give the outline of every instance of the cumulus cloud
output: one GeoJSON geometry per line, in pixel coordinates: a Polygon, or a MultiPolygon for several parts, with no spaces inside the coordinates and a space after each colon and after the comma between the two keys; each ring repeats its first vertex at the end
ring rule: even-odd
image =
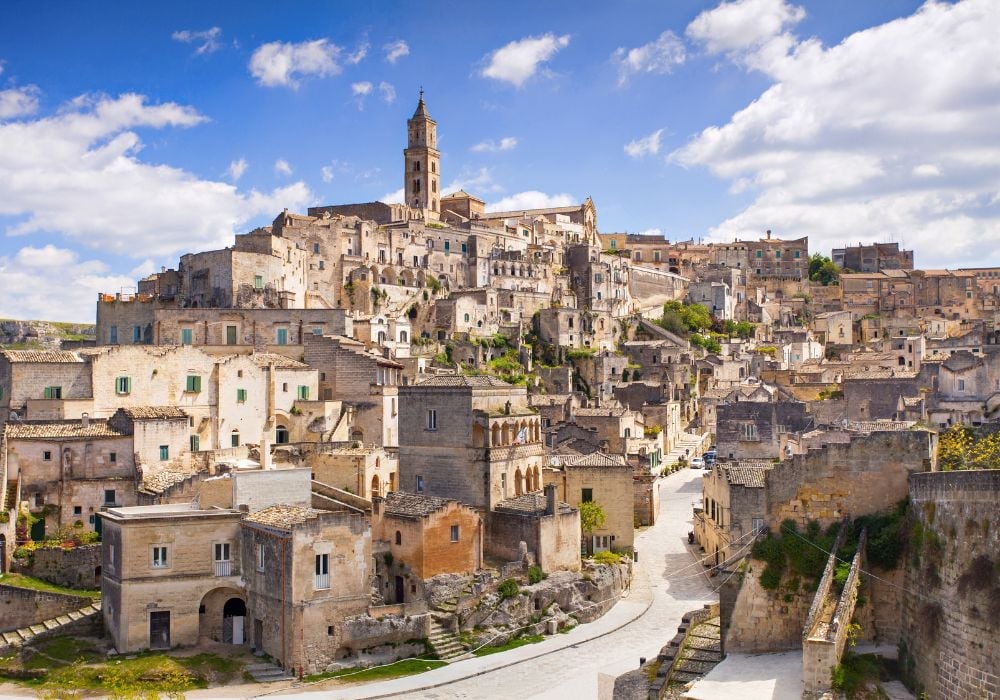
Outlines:
{"type": "Polygon", "coordinates": [[[366,81],[356,82],[351,85],[352,94],[356,96],[366,96],[371,93],[373,86],[372,82],[366,81]]]}
{"type": "Polygon", "coordinates": [[[260,85],[271,87],[279,86],[298,87],[301,77],[308,76],[326,77],[339,74],[342,69],[338,62],[343,50],[326,39],[318,39],[299,43],[281,42],[272,42],[261,45],[252,54],[249,66],[250,72],[260,85]]]}
{"type": "Polygon", "coordinates": [[[404,197],[405,195],[403,187],[399,189],[381,196],[378,201],[389,204],[400,204],[404,203],[404,197]]]}
{"type": "Polygon", "coordinates": [[[222,44],[219,40],[223,31],[217,26],[204,30],[182,30],[176,31],[171,35],[173,40],[183,43],[195,45],[195,54],[200,55],[214,52],[222,48],[222,44]]]}
{"type": "Polygon", "coordinates": [[[290,176],[293,172],[292,168],[288,162],[284,159],[277,159],[274,164],[274,169],[275,173],[286,176],[290,176]]]}
{"type": "Polygon", "coordinates": [[[495,152],[511,150],[517,146],[518,142],[517,137],[502,137],[499,141],[487,140],[483,141],[472,146],[470,150],[474,152],[495,152]]]}
{"type": "Polygon", "coordinates": [[[799,40],[784,30],[803,13],[782,3],[730,2],[698,17],[687,30],[711,50],[725,52],[740,65],[763,73],[773,84],[721,126],[708,127],[669,157],[683,166],[702,166],[732,183],[732,190],[750,192],[756,198],[742,211],[717,225],[711,232],[719,239],[771,228],[796,236],[809,235],[813,249],[828,250],[849,240],[905,236],[904,244],[916,248],[929,266],[978,262],[1000,243],[1000,215],[997,185],[1000,180],[1000,79],[996,58],[996,4],[991,0],[967,0],[953,4],[929,2],[912,15],[855,33],[829,48],[815,39],[799,40]],[[759,9],[771,7],[767,22],[746,11],[748,5],[759,9]]]}
{"type": "Polygon", "coordinates": [[[637,159],[649,155],[654,155],[659,153],[661,146],[661,136],[664,130],[662,128],[655,131],[647,136],[637,139],[631,141],[624,146],[625,153],[629,156],[637,159]]]}
{"type": "Polygon", "coordinates": [[[493,52],[486,58],[487,64],[481,71],[482,76],[509,83],[519,88],[540,69],[539,68],[559,51],[569,45],[570,35],[557,36],[550,32],[538,37],[529,37],[511,42],[493,52]]]}
{"type": "Polygon", "coordinates": [[[618,85],[624,85],[634,75],[643,73],[658,74],[668,74],[677,66],[683,64],[686,58],[686,52],[683,42],[671,31],[667,30],[661,33],[657,39],[641,46],[630,49],[620,47],[612,55],[612,61],[618,66],[619,72],[618,85]]]}
{"type": "Polygon", "coordinates": [[[22,88],[14,88],[0,91],[0,120],[11,119],[32,115],[38,110],[39,105],[38,96],[40,92],[37,86],[30,85],[22,88]]]}
{"type": "Polygon", "coordinates": [[[355,65],[361,62],[366,57],[371,44],[367,41],[363,41],[356,50],[345,57],[345,62],[352,65],[355,65]]]}
{"type": "Polygon", "coordinates": [[[571,195],[564,193],[551,195],[535,190],[529,190],[510,195],[486,206],[486,210],[492,212],[500,211],[502,212],[554,207],[570,206],[577,203],[571,195]]]}
{"type": "Polygon", "coordinates": [[[654,228],[645,229],[638,232],[637,231],[637,235],[648,236],[655,236],[657,237],[662,236],[662,230],[659,228],[654,227],[654,228]]]}
{"type": "Polygon", "coordinates": [[[83,96],[61,106],[52,116],[0,124],[0,217],[11,217],[15,222],[6,231],[9,236],[57,235],[97,250],[130,256],[163,256],[228,244],[240,227],[259,215],[307,205],[313,196],[301,181],[267,193],[238,191],[232,184],[202,179],[189,172],[166,164],[146,162],[139,157],[143,146],[137,130],[194,127],[205,120],[195,109],[173,103],[149,104],[142,95],[128,94],[117,97],[83,96]]]}
{"type": "Polygon", "coordinates": [[[231,180],[235,182],[239,180],[248,168],[247,162],[245,158],[239,158],[241,159],[232,161],[228,169],[228,174],[231,180]]]}
{"type": "Polygon", "coordinates": [[[393,103],[396,98],[396,92],[393,85],[384,81],[379,84],[378,88],[383,101],[389,104],[393,103]]]}
{"type": "Polygon", "coordinates": [[[382,47],[385,53],[386,60],[391,63],[394,63],[401,58],[410,54],[410,48],[405,40],[398,40],[386,44],[382,47]]]}

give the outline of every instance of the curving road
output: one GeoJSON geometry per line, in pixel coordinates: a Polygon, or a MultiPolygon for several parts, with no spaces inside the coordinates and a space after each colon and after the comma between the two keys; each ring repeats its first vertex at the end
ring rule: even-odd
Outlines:
{"type": "Polygon", "coordinates": [[[692,513],[691,504],[701,499],[701,471],[684,470],[659,481],[661,504],[659,522],[637,535],[638,563],[630,595],[599,620],[579,626],[566,635],[556,635],[540,643],[491,656],[468,659],[419,675],[360,686],[346,686],[333,681],[315,686],[289,688],[285,693],[326,698],[418,697],[431,699],[476,698],[523,700],[530,698],[572,698],[576,700],[611,697],[614,677],[638,666],[640,657],[652,658],[674,634],[683,614],[717,598],[712,586],[695,561],[686,540],[692,513]]]}

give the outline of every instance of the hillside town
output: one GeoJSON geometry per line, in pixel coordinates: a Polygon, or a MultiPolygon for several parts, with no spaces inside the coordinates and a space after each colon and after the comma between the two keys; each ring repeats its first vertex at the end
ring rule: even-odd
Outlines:
{"type": "Polygon", "coordinates": [[[444,191],[438,127],[423,91],[401,137],[404,203],[368,202],[279,211],[270,224],[239,234],[222,250],[193,250],[127,289],[108,289],[96,297],[94,339],[63,339],[58,347],[0,349],[0,681],[32,676],[36,654],[54,639],[90,639],[96,657],[140,658],[157,650],[189,659],[191,650],[240,660],[245,697],[271,691],[335,693],[326,697],[367,697],[364,684],[336,696],[340,675],[424,660],[430,670],[406,678],[409,693],[481,673],[477,664],[535,654],[649,624],[633,635],[645,651],[602,681],[602,698],[756,698],[739,690],[749,677],[785,682],[793,694],[773,697],[834,697],[849,685],[894,697],[996,698],[1000,687],[1000,268],[928,269],[919,252],[852,233],[850,241],[834,251],[810,249],[808,240],[776,222],[725,243],[602,231],[597,203],[494,212],[474,192],[444,191]]]}

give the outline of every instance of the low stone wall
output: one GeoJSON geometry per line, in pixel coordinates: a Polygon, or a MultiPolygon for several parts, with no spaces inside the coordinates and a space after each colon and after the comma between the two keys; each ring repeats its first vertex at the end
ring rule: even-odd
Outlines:
{"type": "Polygon", "coordinates": [[[424,614],[428,612],[428,606],[426,601],[415,601],[410,603],[376,606],[372,606],[368,608],[368,615],[375,619],[380,619],[391,616],[398,616],[405,617],[424,614]]]}
{"type": "Polygon", "coordinates": [[[0,584],[0,632],[10,631],[38,623],[84,607],[92,603],[89,597],[42,592],[8,585],[0,584]]]}
{"type": "Polygon", "coordinates": [[[407,616],[388,615],[377,619],[366,615],[362,615],[345,618],[342,624],[342,645],[354,651],[358,651],[387,644],[400,644],[411,640],[428,638],[430,631],[430,614],[407,616]]]}
{"type": "Polygon", "coordinates": [[[98,589],[101,585],[101,544],[90,544],[68,549],[64,549],[60,547],[35,549],[28,564],[18,563],[16,567],[17,572],[47,581],[54,584],[67,587],[98,589]]]}

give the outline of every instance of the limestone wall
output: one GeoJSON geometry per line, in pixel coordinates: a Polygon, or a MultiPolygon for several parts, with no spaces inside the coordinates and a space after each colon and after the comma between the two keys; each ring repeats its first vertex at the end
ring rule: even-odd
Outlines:
{"type": "Polygon", "coordinates": [[[21,567],[21,573],[45,580],[51,583],[63,586],[95,589],[101,587],[101,544],[95,544],[76,547],[71,549],[55,548],[37,548],[32,554],[30,565],[21,567]]]}
{"type": "Polygon", "coordinates": [[[925,473],[913,475],[909,480],[914,522],[902,609],[901,669],[918,690],[932,697],[945,699],[994,697],[1000,689],[1000,529],[998,518],[1000,496],[1000,470],[925,473]]]}
{"type": "Polygon", "coordinates": [[[67,595],[55,593],[47,593],[8,585],[0,584],[0,632],[10,631],[41,622],[87,606],[92,602],[89,597],[67,595]]]}
{"type": "Polygon", "coordinates": [[[747,558],[748,565],[732,611],[728,613],[723,609],[723,617],[729,620],[729,628],[723,631],[724,649],[728,652],[762,653],[800,649],[802,642],[802,631],[813,597],[813,592],[802,590],[792,591],[787,588],[788,578],[783,578],[777,591],[769,591],[761,587],[759,577],[765,566],[764,562],[747,558]]]}

